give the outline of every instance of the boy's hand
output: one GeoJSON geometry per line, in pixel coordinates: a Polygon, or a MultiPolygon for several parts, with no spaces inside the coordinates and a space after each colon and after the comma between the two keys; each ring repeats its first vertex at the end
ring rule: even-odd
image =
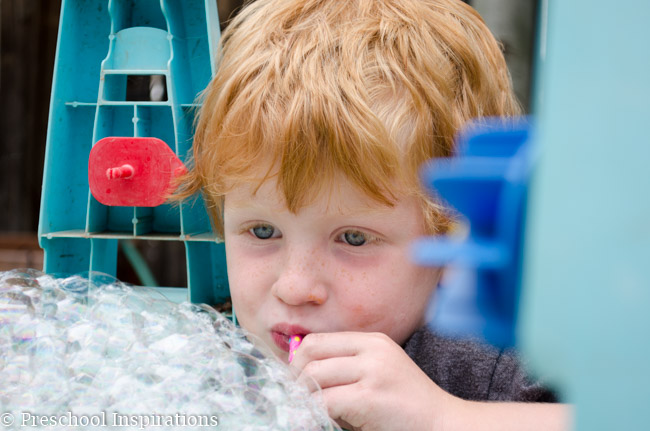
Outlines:
{"type": "Polygon", "coordinates": [[[300,379],[312,378],[322,387],[322,394],[330,416],[342,426],[351,430],[427,430],[442,429],[443,413],[454,404],[454,398],[438,387],[406,354],[401,347],[387,336],[380,333],[341,332],[312,334],[307,335],[296,352],[292,364],[301,371],[300,379]]]}

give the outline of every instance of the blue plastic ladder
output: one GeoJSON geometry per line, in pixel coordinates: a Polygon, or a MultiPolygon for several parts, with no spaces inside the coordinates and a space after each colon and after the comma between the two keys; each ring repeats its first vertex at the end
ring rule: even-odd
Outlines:
{"type": "Polygon", "coordinates": [[[193,302],[220,303],[229,296],[226,273],[224,247],[217,242],[201,199],[192,204],[166,205],[155,207],[109,207],[98,202],[88,191],[88,159],[91,148],[98,140],[109,136],[158,138],[166,142],[181,160],[186,160],[191,147],[193,118],[196,108],[195,97],[209,82],[214,72],[214,53],[220,35],[216,1],[205,0],[64,0],[62,6],[49,118],[39,230],[40,243],[45,252],[44,272],[66,274],[95,271],[116,275],[118,241],[138,239],[160,241],[182,241],[186,251],[188,290],[173,289],[176,300],[188,299],[193,302]],[[127,101],[127,79],[141,75],[162,77],[166,83],[167,101],[127,101]]]}

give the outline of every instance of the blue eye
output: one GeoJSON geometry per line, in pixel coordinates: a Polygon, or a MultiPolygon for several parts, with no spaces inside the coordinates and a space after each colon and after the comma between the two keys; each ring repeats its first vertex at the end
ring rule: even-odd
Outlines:
{"type": "Polygon", "coordinates": [[[275,229],[273,226],[269,225],[259,225],[250,229],[250,232],[256,237],[260,239],[268,239],[273,237],[275,233],[275,229]]]}
{"type": "Polygon", "coordinates": [[[367,240],[365,235],[361,232],[357,231],[347,231],[343,234],[343,238],[346,243],[352,246],[360,246],[365,244],[367,240]]]}

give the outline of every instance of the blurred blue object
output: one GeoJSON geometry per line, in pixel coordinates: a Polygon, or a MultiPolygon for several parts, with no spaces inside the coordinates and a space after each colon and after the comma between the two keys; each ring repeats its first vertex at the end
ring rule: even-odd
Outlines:
{"type": "Polygon", "coordinates": [[[528,184],[532,168],[533,156],[529,139],[530,126],[527,119],[507,120],[493,118],[482,120],[467,127],[458,138],[458,153],[456,157],[432,161],[422,169],[422,182],[440,199],[463,216],[469,227],[467,238],[458,238],[453,236],[424,238],[414,245],[414,257],[416,262],[423,265],[447,267],[446,274],[428,313],[428,321],[438,332],[451,336],[473,336],[483,338],[496,346],[507,347],[515,345],[515,328],[521,276],[521,253],[528,184]]]}

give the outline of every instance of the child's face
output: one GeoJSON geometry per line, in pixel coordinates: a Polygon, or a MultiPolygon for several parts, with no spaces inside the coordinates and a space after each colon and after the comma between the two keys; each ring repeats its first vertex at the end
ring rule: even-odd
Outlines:
{"type": "Polygon", "coordinates": [[[233,303],[238,320],[244,328],[262,338],[280,358],[287,361],[289,335],[316,332],[360,331],[385,333],[401,345],[413,331],[423,324],[423,316],[431,293],[440,275],[436,269],[418,267],[409,261],[409,247],[412,241],[424,234],[422,213],[417,198],[403,198],[392,208],[374,201],[342,179],[334,184],[331,193],[325,193],[294,215],[287,209],[274,181],[267,181],[253,196],[251,187],[243,185],[235,188],[225,196],[224,226],[228,273],[233,303]]]}

